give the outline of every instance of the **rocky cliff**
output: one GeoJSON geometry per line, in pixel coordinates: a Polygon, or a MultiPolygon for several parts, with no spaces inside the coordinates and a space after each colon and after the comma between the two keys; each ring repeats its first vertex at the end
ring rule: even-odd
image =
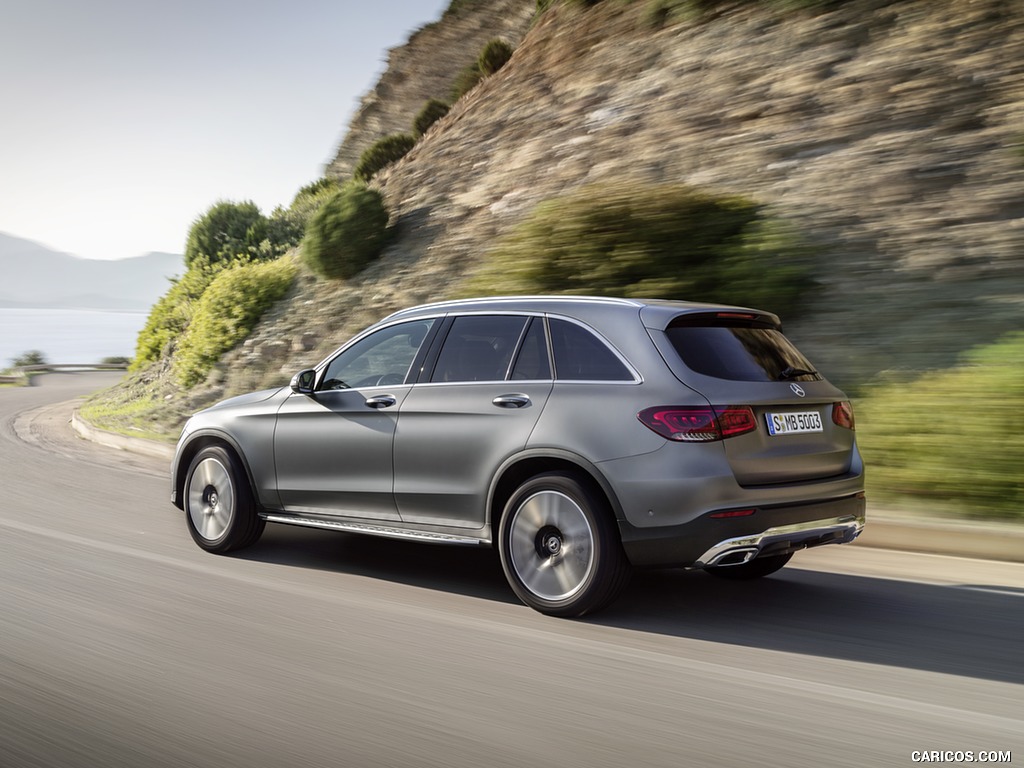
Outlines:
{"type": "Polygon", "coordinates": [[[447,101],[454,82],[460,71],[475,62],[485,44],[493,38],[501,38],[513,45],[520,43],[534,16],[534,3],[530,0],[494,0],[490,2],[455,2],[438,22],[428,25],[414,33],[406,44],[388,51],[387,66],[376,86],[362,97],[359,107],[349,124],[334,159],[327,167],[327,174],[337,178],[349,178],[361,153],[377,139],[393,133],[410,133],[414,117],[429,98],[447,101]]]}
{"type": "MultiPolygon", "coordinates": [[[[357,328],[398,308],[448,296],[497,239],[511,231],[538,202],[588,184],[614,185],[627,180],[674,182],[756,198],[790,221],[822,248],[818,290],[808,316],[788,331],[832,379],[851,388],[888,370],[917,370],[951,364],[962,350],[1024,326],[1024,6],[1010,0],[850,0],[804,11],[776,10],[777,4],[719,2],[704,16],[672,11],[674,2],[555,3],[525,31],[535,3],[507,1],[475,19],[479,39],[524,33],[509,64],[460,100],[405,158],[375,178],[391,210],[397,235],[380,261],[351,283],[324,283],[306,274],[242,347],[226,356],[206,387],[190,395],[184,410],[233,391],[285,381],[289,373],[315,362],[357,328]]],[[[447,17],[391,53],[389,68],[358,114],[329,172],[344,177],[358,151],[380,133],[406,129],[412,108],[439,88],[450,72],[430,68],[446,58],[445,46],[467,34],[447,17]]]]}

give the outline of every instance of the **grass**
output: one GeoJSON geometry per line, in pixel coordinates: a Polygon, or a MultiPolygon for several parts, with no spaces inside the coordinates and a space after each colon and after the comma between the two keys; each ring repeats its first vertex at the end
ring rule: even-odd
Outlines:
{"type": "Polygon", "coordinates": [[[979,347],[965,355],[960,365],[920,376],[910,381],[880,385],[869,390],[857,407],[858,439],[867,464],[868,491],[873,499],[907,504],[918,509],[980,519],[1024,520],[1024,428],[1024,333],[1013,333],[995,343],[979,347]]]}

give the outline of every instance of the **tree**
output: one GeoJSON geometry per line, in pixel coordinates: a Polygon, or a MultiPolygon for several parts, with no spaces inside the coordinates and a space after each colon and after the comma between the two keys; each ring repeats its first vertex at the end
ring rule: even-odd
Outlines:
{"type": "Polygon", "coordinates": [[[14,367],[30,366],[35,365],[43,365],[48,362],[44,353],[39,350],[30,350],[19,355],[12,360],[14,367]]]}
{"type": "Polygon", "coordinates": [[[260,244],[267,237],[267,221],[253,201],[236,202],[219,201],[193,223],[189,233],[185,249],[185,262],[189,267],[201,256],[207,257],[211,264],[222,261],[229,261],[241,254],[255,254],[260,244]]]}

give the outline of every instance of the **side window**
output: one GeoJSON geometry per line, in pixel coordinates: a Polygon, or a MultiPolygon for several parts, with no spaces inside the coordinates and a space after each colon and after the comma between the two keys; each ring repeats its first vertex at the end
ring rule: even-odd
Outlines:
{"type": "Polygon", "coordinates": [[[455,319],[441,349],[430,381],[439,382],[501,381],[505,379],[511,359],[525,327],[527,318],[512,316],[464,316],[455,319]]]}
{"type": "Polygon", "coordinates": [[[382,329],[362,339],[339,354],[328,366],[319,390],[331,390],[400,384],[404,382],[418,351],[435,320],[430,319],[399,324],[382,329]]]}
{"type": "Polygon", "coordinates": [[[531,321],[530,325],[522,344],[512,371],[511,379],[523,381],[552,379],[543,319],[535,316],[531,321]]]}
{"type": "Polygon", "coordinates": [[[574,323],[557,319],[550,319],[550,326],[552,347],[557,379],[562,380],[606,381],[630,381],[634,378],[628,369],[606,344],[588,330],[574,323]]]}

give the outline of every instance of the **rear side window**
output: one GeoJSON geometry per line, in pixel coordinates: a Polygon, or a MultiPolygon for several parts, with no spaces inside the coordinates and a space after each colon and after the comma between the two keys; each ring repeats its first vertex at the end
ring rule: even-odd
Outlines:
{"type": "Polygon", "coordinates": [[[520,316],[464,316],[455,319],[441,349],[431,380],[435,382],[501,381],[505,379],[513,355],[525,328],[527,318],[520,316]]]}
{"type": "Polygon", "coordinates": [[[511,378],[515,380],[546,380],[551,378],[550,364],[543,320],[538,317],[534,317],[527,332],[514,365],[511,378]]]}
{"type": "Polygon", "coordinates": [[[604,381],[633,381],[634,377],[625,365],[605,343],[588,330],[576,324],[557,319],[550,319],[551,340],[556,379],[563,380],[604,381]]]}
{"type": "Polygon", "coordinates": [[[697,373],[716,378],[740,381],[821,380],[811,364],[777,328],[753,324],[733,324],[719,323],[704,325],[694,324],[690,319],[684,324],[669,326],[666,333],[676,352],[688,368],[697,373]]]}

